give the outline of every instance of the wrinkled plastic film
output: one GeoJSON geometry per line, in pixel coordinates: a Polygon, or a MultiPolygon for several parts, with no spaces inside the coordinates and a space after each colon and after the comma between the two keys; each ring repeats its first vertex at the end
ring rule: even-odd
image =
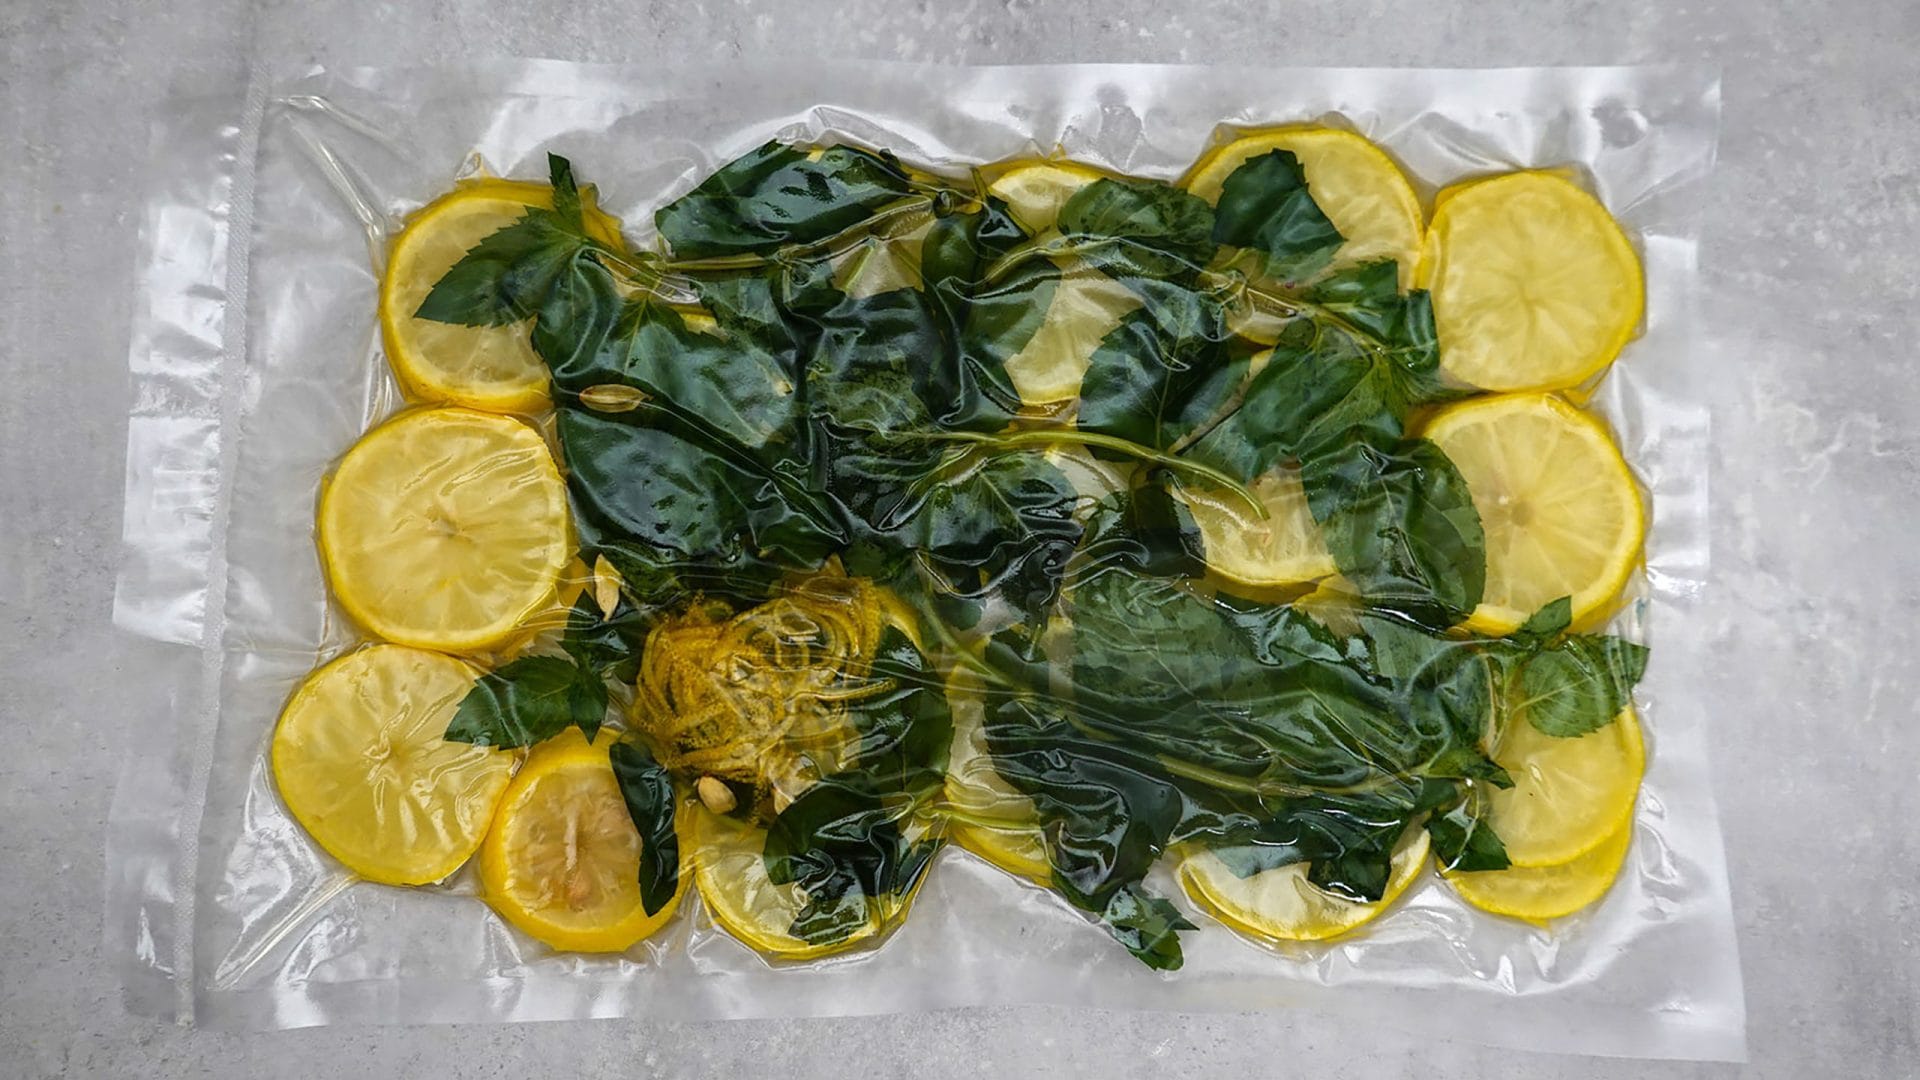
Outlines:
{"type": "Polygon", "coordinates": [[[231,103],[179,111],[158,143],[143,285],[149,303],[133,339],[136,403],[129,452],[127,551],[115,611],[120,626],[161,643],[140,654],[173,695],[154,729],[169,753],[129,771],[117,794],[109,844],[109,930],[135,1005],[225,1027],[645,1015],[661,1019],[859,1013],[1022,1001],[1193,1010],[1304,1004],[1379,1015],[1385,1005],[1409,1028],[1535,1049],[1682,1057],[1738,1057],[1744,1015],[1704,749],[1705,705],[1687,684],[1711,637],[1692,606],[1707,579],[1706,416],[1697,387],[1692,209],[1713,157],[1718,85],[1693,69],[1264,72],[1123,66],[966,69],[852,65],[646,72],[539,62],[400,71],[311,72],[270,89],[254,161],[231,103]],[[718,929],[692,898],[670,926],[618,958],[558,954],[513,930],[476,899],[471,865],[437,887],[409,890],[357,883],[309,840],[278,797],[265,757],[274,722],[299,680],[361,639],[329,599],[313,536],[316,491],[344,449],[401,404],[373,318],[384,247],[405,216],[477,164],[503,177],[540,179],[547,150],[567,155],[639,241],[655,207],[766,138],[859,142],[946,169],[1051,150],[1119,172],[1173,179],[1213,141],[1216,127],[1317,121],[1359,130],[1397,158],[1424,198],[1459,178],[1523,167],[1575,166],[1633,238],[1647,272],[1646,324],[1594,395],[1652,500],[1646,565],[1615,628],[1654,646],[1654,663],[1636,695],[1650,747],[1628,865],[1604,902],[1545,931],[1469,909],[1429,874],[1362,933],[1324,945],[1260,948],[1201,917],[1178,973],[1150,973],[1058,899],[950,846],[935,859],[904,923],[876,948],[774,967],[718,929]],[[230,228],[250,221],[244,295],[231,296],[230,228]],[[235,205],[234,176],[258,166],[249,202],[235,205]],[[217,671],[203,701],[190,688],[217,671]]]}

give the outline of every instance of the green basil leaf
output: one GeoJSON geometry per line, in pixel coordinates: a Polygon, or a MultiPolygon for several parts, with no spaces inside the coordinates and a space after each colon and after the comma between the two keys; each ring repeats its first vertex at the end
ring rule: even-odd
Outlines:
{"type": "Polygon", "coordinates": [[[770,559],[794,567],[816,566],[845,540],[844,531],[808,488],[804,463],[779,458],[769,464],[718,441],[647,425],[640,420],[672,420],[644,409],[613,417],[571,407],[559,409],[557,429],[569,485],[583,532],[590,545],[630,539],[691,561],[706,559],[723,571],[740,568],[756,559],[770,559]]]}
{"type": "Polygon", "coordinates": [[[1276,150],[1247,160],[1226,179],[1216,209],[1211,238],[1218,244],[1254,249],[1265,255],[1267,277],[1285,281],[1303,280],[1326,266],[1345,240],[1310,195],[1303,167],[1290,151],[1276,150]]]}
{"type": "Polygon", "coordinates": [[[1097,568],[1118,567],[1160,577],[1199,578],[1205,574],[1204,541],[1186,505],[1169,493],[1167,477],[1150,472],[1131,491],[1115,493],[1097,502],[1088,517],[1080,552],[1085,565],[1097,568]]]}
{"type": "Polygon", "coordinates": [[[561,641],[562,648],[582,668],[622,683],[632,683],[637,675],[639,660],[646,636],[654,621],[654,612],[638,607],[622,596],[611,615],[603,614],[590,590],[582,593],[569,613],[561,641]]]}
{"type": "Polygon", "coordinates": [[[1323,311],[1339,317],[1348,325],[1378,344],[1395,369],[1409,376],[1430,374],[1438,368],[1440,356],[1431,298],[1424,289],[1403,293],[1399,290],[1399,266],[1393,259],[1379,259],[1336,270],[1317,279],[1303,294],[1323,311]]]}
{"type": "Polygon", "coordinates": [[[1037,453],[1001,453],[979,457],[961,454],[959,474],[936,480],[897,505],[891,516],[912,521],[913,545],[948,578],[959,595],[976,597],[997,590],[1016,610],[1033,616],[1048,607],[1056,596],[1068,562],[1083,533],[1075,514],[1080,496],[1063,474],[1037,453]]]}
{"type": "Polygon", "coordinates": [[[1101,919],[1115,939],[1150,968],[1157,970],[1177,970],[1183,965],[1183,955],[1177,935],[1177,931],[1198,929],[1172,904],[1163,898],[1151,897],[1135,886],[1118,890],[1101,914],[1101,919]]]}
{"type": "Polygon", "coordinates": [[[747,254],[766,255],[786,246],[816,242],[846,230],[871,216],[875,210],[911,192],[909,177],[892,155],[843,146],[814,151],[771,141],[715,171],[691,191],[655,212],[655,227],[678,259],[691,260],[747,254]]]}
{"type": "Polygon", "coordinates": [[[1074,250],[1097,269],[1117,279],[1150,278],[1189,280],[1213,255],[1214,211],[1205,201],[1184,190],[1159,181],[1127,178],[1101,178],[1077,190],[1062,206],[1057,221],[1058,231],[1071,240],[1099,242],[1077,245],[1074,250]]]}
{"type": "Polygon", "coordinates": [[[1204,306],[1197,301],[1191,307],[1165,306],[1145,307],[1126,314],[1092,354],[1082,385],[1076,424],[1083,429],[1121,438],[1154,449],[1168,449],[1224,406],[1244,378],[1247,357],[1233,355],[1225,344],[1224,317],[1216,305],[1204,306]],[[1169,326],[1163,319],[1177,320],[1169,326]]]}
{"type": "Polygon", "coordinates": [[[1248,381],[1237,407],[1184,451],[1186,457],[1217,468],[1246,484],[1285,460],[1353,450],[1353,444],[1390,446],[1400,438],[1405,406],[1389,373],[1347,336],[1331,333],[1305,319],[1287,325],[1261,369],[1248,381]]]}
{"type": "Polygon", "coordinates": [[[1543,734],[1559,737],[1578,737],[1610,724],[1629,703],[1632,688],[1643,675],[1649,650],[1616,637],[1580,635],[1540,652],[1525,662],[1520,674],[1522,698],[1515,708],[1543,734]]]}
{"type": "Polygon", "coordinates": [[[610,749],[611,766],[630,817],[641,837],[638,876],[643,907],[648,915],[657,914],[677,892],[680,859],[679,840],[675,825],[676,798],[671,776],[646,747],[634,741],[624,740],[614,743],[610,749]]]}
{"type": "Polygon", "coordinates": [[[565,226],[553,212],[532,206],[519,219],[482,239],[437,281],[414,314],[417,318],[469,326],[496,326],[524,321],[538,315],[555,280],[576,260],[584,257],[591,244],[585,237],[565,226]]]}
{"type": "Polygon", "coordinates": [[[547,656],[525,656],[481,677],[462,700],[443,737],[449,741],[505,747],[523,747],[551,738],[570,726],[578,726],[591,740],[604,720],[608,705],[607,690],[597,675],[584,671],[566,658],[547,656]]]}
{"type": "Polygon", "coordinates": [[[1416,438],[1386,452],[1362,442],[1306,459],[1302,476],[1312,513],[1341,571],[1374,606],[1402,614],[1430,627],[1456,624],[1479,603],[1485,583],[1485,534],[1465,481],[1437,445],[1416,438]]]}
{"type": "Polygon", "coordinates": [[[1470,812],[1467,803],[1463,802],[1429,819],[1427,828],[1436,860],[1444,871],[1466,872],[1508,869],[1511,865],[1503,842],[1483,818],[1470,812]]]}
{"type": "Polygon", "coordinates": [[[1543,645],[1564,633],[1570,627],[1572,615],[1571,596],[1563,596],[1544,605],[1508,637],[1516,644],[1525,647],[1533,647],[1543,645]]]}
{"type": "Polygon", "coordinates": [[[586,234],[581,196],[576,184],[570,161],[566,158],[549,152],[548,157],[550,184],[553,189],[553,212],[558,223],[569,231],[582,235],[586,234]]]}

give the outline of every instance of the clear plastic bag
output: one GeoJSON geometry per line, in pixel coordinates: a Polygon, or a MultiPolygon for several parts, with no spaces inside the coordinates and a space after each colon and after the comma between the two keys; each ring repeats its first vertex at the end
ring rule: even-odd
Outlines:
{"type": "Polygon", "coordinates": [[[1745,1052],[1741,985],[1702,733],[1707,707],[1687,678],[1708,648],[1692,612],[1708,572],[1706,411],[1696,387],[1693,212],[1713,157],[1719,92],[1712,73],[1680,68],[1270,71],[1140,66],[953,68],[861,63],[648,70],[519,61],[440,69],[318,71],[255,88],[246,102],[182,101],[156,129],[140,310],[130,357],[136,390],[128,455],[126,550],[115,606],[120,627],[170,646],[147,651],[152,685],[167,688],[117,789],[108,835],[109,933],[135,1010],[226,1027],[642,1016],[660,1019],[857,1014],[1021,1001],[1191,1011],[1306,1005],[1391,1018],[1410,1029],[1532,1049],[1658,1057],[1737,1058],[1745,1052]],[[1654,662],[1636,694],[1650,749],[1626,869],[1603,902],[1546,930],[1472,911],[1429,874],[1363,935],[1282,950],[1257,947],[1202,918],[1177,973],[1146,970],[1058,899],[951,847],[937,855],[907,920],[878,947],[802,964],[772,965],[719,930],[691,901],[670,927],[621,956],[559,954],[514,931],[476,899],[472,868],[423,890],[359,884],[310,841],[278,797],[265,755],[275,720],[293,689],[318,663],[356,646],[355,629],[332,608],[313,540],[315,494],[327,470],[364,431],[401,406],[372,313],[386,244],[406,214],[479,165],[508,178],[542,178],[546,151],[563,152],[600,185],[601,204],[631,225],[729,159],[770,138],[857,143],[948,168],[1050,151],[1122,173],[1173,179],[1226,127],[1293,122],[1351,127],[1391,151],[1427,200],[1452,181],[1513,168],[1574,166],[1629,232],[1645,265],[1647,305],[1643,331],[1594,393],[1654,507],[1644,570],[1615,629],[1654,646],[1654,662]]]}

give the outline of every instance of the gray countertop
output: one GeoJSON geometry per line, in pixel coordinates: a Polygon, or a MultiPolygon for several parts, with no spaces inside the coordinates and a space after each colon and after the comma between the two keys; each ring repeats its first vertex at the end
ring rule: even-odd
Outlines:
{"type": "Polygon", "coordinates": [[[409,4],[0,0],[0,409],[0,732],[0,1076],[633,1076],[983,1076],[1040,1069],[1070,1075],[1770,1076],[1920,1076],[1920,731],[1914,725],[1920,584],[1909,527],[1920,517],[1920,461],[1909,425],[1920,417],[1920,385],[1908,375],[1920,329],[1920,8],[1910,0],[1810,0],[1800,3],[1362,2],[1161,4],[1145,0],[898,3],[881,0],[533,5],[464,0],[409,4]],[[506,54],[642,63],[695,56],[888,58],[961,62],[1125,61],[1474,66],[1703,61],[1723,66],[1726,128],[1701,250],[1714,364],[1714,586],[1703,616],[1721,628],[1714,666],[1697,674],[1714,694],[1713,757],[1746,974],[1753,1063],[1744,1067],[1566,1059],[1422,1040],[1379,1026],[1307,1012],[1198,1016],[1007,1009],[825,1021],[661,1026],[637,1022],[307,1031],[248,1035],[178,1029],[126,1015],[101,945],[102,837],[112,778],[123,753],[139,746],[144,688],[115,674],[130,646],[110,628],[128,399],[125,355],[149,110],[168,88],[238,86],[248,56],[278,64],[407,64],[506,54]]]}

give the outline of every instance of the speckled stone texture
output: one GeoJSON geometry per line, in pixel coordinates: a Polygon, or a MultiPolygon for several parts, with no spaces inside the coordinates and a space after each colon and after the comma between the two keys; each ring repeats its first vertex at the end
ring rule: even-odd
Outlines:
{"type": "Polygon", "coordinates": [[[1920,8],[1910,0],[1433,2],[1163,3],[1152,0],[709,3],[587,0],[575,5],[481,2],[0,0],[0,626],[0,1077],[519,1076],[976,1077],[1002,1074],[1477,1077],[1912,1076],[1920,1069],[1920,730],[1914,726],[1920,585],[1909,529],[1920,516],[1920,385],[1910,375],[1920,328],[1920,8]],[[248,55],[287,64],[410,64],[506,54],[639,63],[696,56],[885,58],[961,62],[1112,60],[1341,65],[1523,65],[1707,60],[1725,68],[1725,130],[1702,252],[1715,383],[1714,589],[1701,615],[1719,629],[1717,666],[1697,673],[1719,700],[1711,737],[1748,987],[1753,1063],[1743,1067],[1566,1059],[1418,1040],[1390,1029],[1308,1013],[1191,1017],[1025,1009],[829,1021],[658,1026],[639,1022],[230,1034],[170,1028],[125,1015],[101,948],[102,826],[119,756],[139,740],[145,689],[115,676],[134,648],[109,627],[128,397],[125,352],[148,110],[167,87],[237,86],[248,55]]]}

